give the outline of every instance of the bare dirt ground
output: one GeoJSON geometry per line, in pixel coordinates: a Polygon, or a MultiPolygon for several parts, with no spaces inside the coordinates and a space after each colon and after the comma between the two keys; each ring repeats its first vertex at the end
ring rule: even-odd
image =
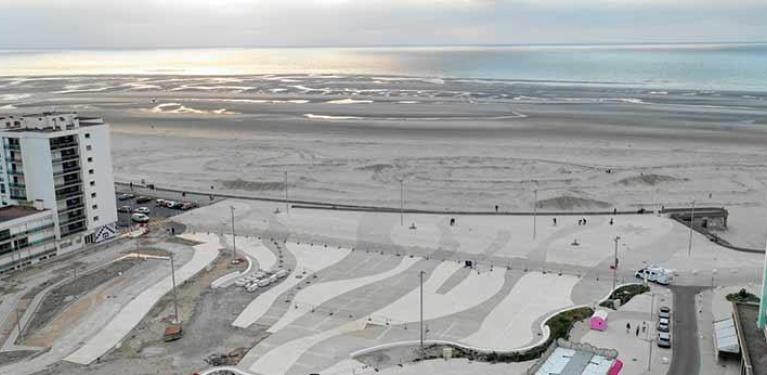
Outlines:
{"type": "Polygon", "coordinates": [[[163,330],[171,322],[173,314],[173,301],[171,293],[162,298],[144,319],[130,334],[120,348],[108,354],[99,362],[86,367],[60,362],[53,366],[48,373],[62,372],[76,374],[111,374],[123,372],[136,373],[189,373],[208,366],[203,359],[212,354],[226,354],[239,349],[252,347],[265,336],[264,328],[254,327],[247,330],[237,329],[231,326],[231,322],[237,315],[256,295],[241,288],[210,289],[210,283],[219,277],[244,268],[244,264],[234,265],[230,264],[231,254],[223,251],[209,270],[204,271],[177,288],[179,313],[183,321],[184,335],[180,340],[166,343],[162,339],[163,330]]]}
{"type": "Polygon", "coordinates": [[[95,271],[82,275],[78,275],[78,278],[62,285],[51,291],[48,295],[41,303],[36,313],[27,326],[27,331],[31,336],[55,318],[56,316],[89,292],[100,285],[108,282],[112,279],[125,272],[141,261],[134,259],[124,259],[112,263],[105,267],[100,268],[95,271]]]}

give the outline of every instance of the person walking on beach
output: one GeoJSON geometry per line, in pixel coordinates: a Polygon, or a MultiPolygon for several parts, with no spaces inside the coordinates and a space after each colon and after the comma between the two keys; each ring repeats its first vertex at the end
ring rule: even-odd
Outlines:
{"type": "Polygon", "coordinates": [[[556,226],[557,224],[557,219],[555,218],[551,219],[553,220],[553,226],[556,226]]]}
{"type": "Polygon", "coordinates": [[[638,337],[640,331],[640,327],[638,325],[636,328],[636,336],[638,337]]]}
{"type": "Polygon", "coordinates": [[[612,217],[609,222],[610,225],[612,226],[614,223],[614,221],[612,217]]]}
{"type": "Polygon", "coordinates": [[[630,331],[631,329],[630,323],[627,322],[626,327],[627,331],[627,335],[630,331]]]}

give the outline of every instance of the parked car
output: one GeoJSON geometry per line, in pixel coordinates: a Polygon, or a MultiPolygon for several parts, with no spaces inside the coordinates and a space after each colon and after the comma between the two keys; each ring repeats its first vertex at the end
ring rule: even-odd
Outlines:
{"type": "Polygon", "coordinates": [[[668,324],[663,322],[659,322],[656,328],[658,332],[662,332],[666,333],[670,332],[670,328],[668,324]]]}
{"type": "Polygon", "coordinates": [[[670,308],[666,306],[663,306],[659,308],[659,310],[658,314],[659,318],[663,318],[670,319],[671,310],[670,308]]]}
{"type": "Polygon", "coordinates": [[[151,202],[153,200],[151,197],[145,196],[140,196],[136,198],[136,202],[140,204],[147,203],[151,202]]]}
{"type": "Polygon", "coordinates": [[[657,341],[657,346],[663,348],[670,348],[671,346],[671,337],[670,333],[669,333],[662,332],[658,334],[657,341]]]}
{"type": "Polygon", "coordinates": [[[140,213],[135,213],[131,216],[131,220],[138,223],[146,223],[150,221],[149,215],[148,217],[147,215],[140,213]]]}
{"type": "Polygon", "coordinates": [[[235,281],[235,285],[239,286],[244,287],[250,283],[251,283],[251,281],[245,278],[240,278],[235,281]]]}
{"type": "Polygon", "coordinates": [[[135,196],[134,194],[126,193],[118,195],[118,200],[123,201],[129,200],[134,198],[135,196]]]}
{"type": "Polygon", "coordinates": [[[150,213],[152,211],[147,207],[139,207],[135,209],[134,212],[144,214],[146,215],[150,213]]]}
{"type": "Polygon", "coordinates": [[[247,286],[246,290],[249,292],[254,292],[259,288],[259,284],[257,283],[253,283],[248,286],[247,286]]]}
{"type": "Polygon", "coordinates": [[[167,200],[165,199],[160,198],[155,200],[155,206],[160,207],[165,207],[166,205],[167,200]]]}
{"type": "Polygon", "coordinates": [[[131,209],[132,210],[130,206],[122,206],[117,209],[118,212],[127,213],[131,213],[131,209]]]}
{"type": "Polygon", "coordinates": [[[279,278],[283,278],[287,276],[288,275],[288,271],[283,269],[279,269],[275,274],[276,277],[279,278]]]}
{"type": "Polygon", "coordinates": [[[268,280],[270,279],[265,279],[263,280],[262,280],[257,283],[259,287],[266,287],[270,285],[272,283],[268,280]]]}
{"type": "Polygon", "coordinates": [[[165,201],[165,202],[164,206],[168,208],[175,209],[179,209],[181,208],[183,204],[182,202],[172,201],[165,201]]]}
{"type": "Polygon", "coordinates": [[[671,325],[670,324],[670,319],[668,318],[659,318],[659,324],[671,325]]]}
{"type": "Polygon", "coordinates": [[[194,202],[183,202],[180,208],[182,210],[188,210],[199,207],[198,206],[198,204],[194,202]]]}

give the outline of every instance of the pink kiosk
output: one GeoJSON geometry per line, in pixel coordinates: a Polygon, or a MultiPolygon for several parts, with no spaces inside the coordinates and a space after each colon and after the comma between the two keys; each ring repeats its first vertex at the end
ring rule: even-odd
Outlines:
{"type": "Polygon", "coordinates": [[[603,331],[607,329],[608,324],[607,322],[608,312],[605,310],[596,310],[590,319],[590,328],[593,330],[603,331]]]}

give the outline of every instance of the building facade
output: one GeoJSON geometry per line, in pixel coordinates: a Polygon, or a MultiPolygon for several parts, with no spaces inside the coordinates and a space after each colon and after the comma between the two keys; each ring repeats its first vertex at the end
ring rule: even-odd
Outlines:
{"type": "Polygon", "coordinates": [[[58,252],[57,243],[57,234],[54,215],[53,211],[45,210],[38,202],[38,207],[8,206],[0,208],[0,273],[23,268],[35,262],[56,256],[58,252]]]}
{"type": "Polygon", "coordinates": [[[73,113],[46,113],[38,115],[0,117],[0,203],[4,206],[31,206],[36,203],[53,214],[58,253],[64,253],[82,248],[84,244],[99,242],[116,235],[116,224],[117,218],[110,149],[109,127],[99,118],[86,118],[73,113]]]}

